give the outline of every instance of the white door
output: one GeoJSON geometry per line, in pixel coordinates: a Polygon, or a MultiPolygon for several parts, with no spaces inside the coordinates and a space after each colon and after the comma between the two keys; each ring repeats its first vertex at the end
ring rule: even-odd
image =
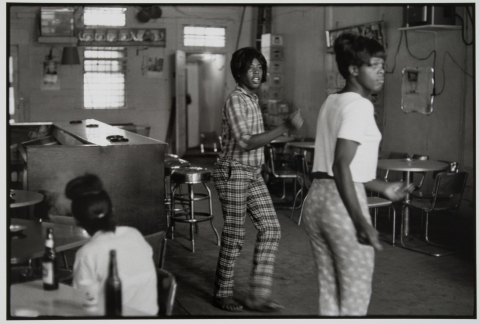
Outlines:
{"type": "Polygon", "coordinates": [[[186,153],[187,140],[186,131],[186,124],[187,120],[186,111],[186,63],[186,56],[185,51],[177,50],[175,56],[175,91],[176,103],[175,112],[176,110],[175,119],[175,153],[180,157],[186,153]]]}

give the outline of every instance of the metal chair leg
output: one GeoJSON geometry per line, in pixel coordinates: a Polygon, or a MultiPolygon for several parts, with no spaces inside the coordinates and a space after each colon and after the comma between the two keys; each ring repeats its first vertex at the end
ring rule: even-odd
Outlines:
{"type": "MultiPolygon", "coordinates": [[[[203,184],[207,191],[209,196],[209,214],[211,215],[213,214],[212,199],[211,191],[208,186],[205,183],[203,184]]],[[[220,237],[213,223],[213,218],[212,220],[211,218],[210,223],[215,233],[217,240],[217,246],[220,246],[220,237]]]]}
{"type": "Polygon", "coordinates": [[[300,225],[302,218],[303,214],[303,210],[305,201],[308,196],[308,192],[307,194],[304,198],[302,203],[299,219],[297,225],[300,225]]]}
{"type": "MultiPolygon", "coordinates": [[[[423,250],[418,248],[405,245],[403,241],[403,231],[404,217],[405,213],[403,211],[405,207],[403,207],[402,210],[401,232],[400,239],[401,243],[400,247],[417,252],[425,254],[432,256],[439,257],[453,254],[457,252],[458,251],[451,251],[443,253],[434,253],[423,250]]],[[[436,244],[429,241],[428,240],[428,213],[426,217],[425,231],[425,235],[426,235],[425,239],[426,243],[431,245],[436,246],[447,249],[449,249],[449,248],[442,245],[436,244]]]]}

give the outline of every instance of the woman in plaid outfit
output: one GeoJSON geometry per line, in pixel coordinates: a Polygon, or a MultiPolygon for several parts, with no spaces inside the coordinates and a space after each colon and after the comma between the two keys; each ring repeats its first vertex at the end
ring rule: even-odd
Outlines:
{"type": "Polygon", "coordinates": [[[235,262],[240,253],[245,237],[245,220],[247,213],[258,231],[254,252],[254,258],[250,281],[251,291],[244,304],[248,309],[260,311],[273,311],[284,307],[270,299],[275,255],[280,238],[280,228],[270,195],[261,174],[261,170],[264,159],[263,147],[287,131],[301,128],[303,119],[298,111],[290,115],[283,124],[265,133],[258,97],[255,92],[266,79],[267,65],[264,56],[254,48],[248,47],[237,50],[233,55],[230,64],[232,74],[238,84],[228,97],[223,110],[222,156],[215,165],[213,177],[222,207],[224,222],[219,256],[216,272],[214,290],[214,305],[226,311],[241,311],[244,307],[233,298],[234,272],[235,262]]]}

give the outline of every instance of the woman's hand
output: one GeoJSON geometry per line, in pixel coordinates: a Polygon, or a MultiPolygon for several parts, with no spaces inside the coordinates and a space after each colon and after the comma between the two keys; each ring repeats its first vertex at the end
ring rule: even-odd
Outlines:
{"type": "Polygon", "coordinates": [[[383,250],[383,248],[380,243],[378,239],[378,232],[372,225],[365,221],[363,221],[356,225],[357,239],[360,244],[370,245],[374,247],[375,250],[379,251],[383,250]]]}
{"type": "Polygon", "coordinates": [[[302,116],[301,115],[299,110],[297,110],[289,115],[285,121],[286,126],[290,129],[295,130],[297,130],[302,127],[304,120],[302,116]]]}
{"type": "Polygon", "coordinates": [[[412,184],[407,185],[406,183],[402,182],[393,182],[387,184],[386,187],[382,193],[389,199],[393,201],[398,201],[404,198],[407,194],[411,193],[414,189],[414,185],[412,184]]]}

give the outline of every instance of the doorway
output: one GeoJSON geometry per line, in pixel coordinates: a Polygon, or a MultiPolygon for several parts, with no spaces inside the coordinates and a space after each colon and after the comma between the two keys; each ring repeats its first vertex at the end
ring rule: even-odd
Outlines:
{"type": "Polygon", "coordinates": [[[186,61],[187,69],[187,93],[190,95],[191,101],[187,108],[187,149],[194,149],[199,148],[202,143],[205,149],[213,149],[213,143],[208,142],[203,143],[201,134],[208,134],[209,139],[210,137],[218,138],[222,131],[222,110],[225,98],[225,54],[208,54],[192,53],[187,55],[186,61]]]}

